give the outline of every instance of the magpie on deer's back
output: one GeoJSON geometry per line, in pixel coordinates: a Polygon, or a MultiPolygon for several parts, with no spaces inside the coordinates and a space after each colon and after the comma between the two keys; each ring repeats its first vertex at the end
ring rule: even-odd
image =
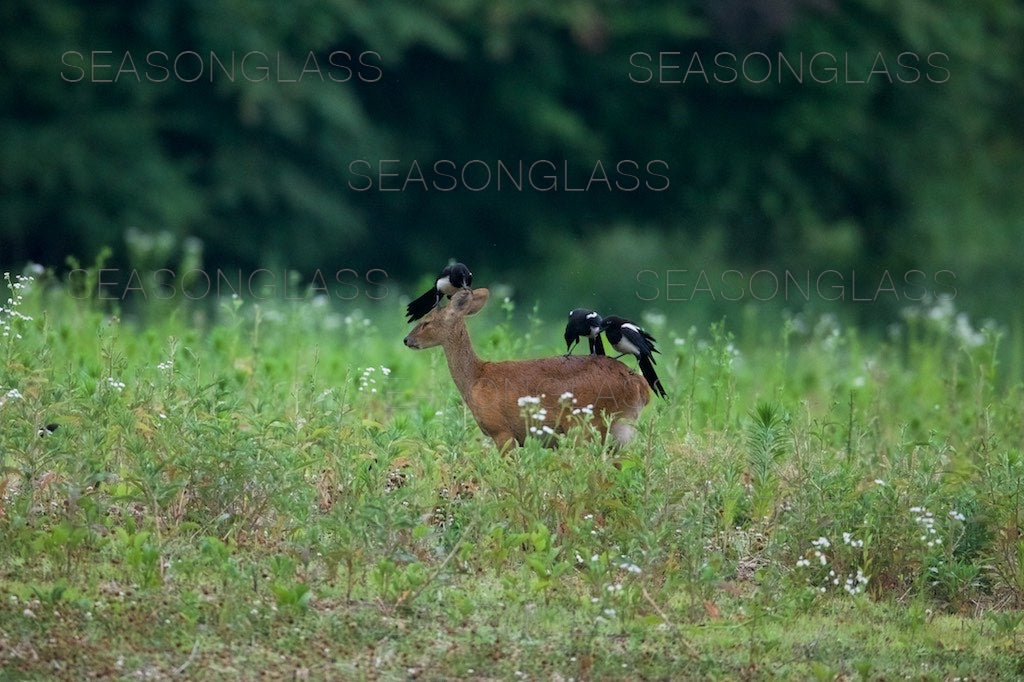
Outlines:
{"type": "Polygon", "coordinates": [[[605,333],[611,346],[622,354],[630,354],[636,357],[642,374],[653,391],[661,397],[666,398],[667,394],[654,369],[655,362],[653,354],[659,352],[654,345],[655,341],[654,337],[637,325],[624,318],[616,316],[604,317],[599,327],[605,333]]]}
{"type": "Polygon", "coordinates": [[[571,354],[574,347],[578,344],[581,337],[587,337],[589,341],[590,353],[596,355],[605,355],[604,345],[600,335],[601,331],[600,327],[602,320],[601,316],[593,310],[580,308],[570,311],[568,322],[565,329],[564,336],[567,346],[567,355],[571,354]]]}
{"type": "Polygon", "coordinates": [[[445,267],[436,280],[432,288],[408,304],[406,313],[408,317],[407,322],[412,322],[421,318],[440,303],[442,297],[446,295],[450,298],[458,291],[462,289],[470,290],[473,277],[472,273],[466,265],[460,262],[454,262],[445,267]]]}

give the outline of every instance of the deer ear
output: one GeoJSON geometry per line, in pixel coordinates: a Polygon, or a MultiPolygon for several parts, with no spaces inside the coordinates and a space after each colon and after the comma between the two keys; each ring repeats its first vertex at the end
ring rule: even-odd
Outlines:
{"type": "Polygon", "coordinates": [[[450,306],[455,314],[463,316],[474,315],[486,304],[489,296],[489,290],[486,288],[479,288],[470,292],[465,290],[457,292],[453,298],[450,306]]]}

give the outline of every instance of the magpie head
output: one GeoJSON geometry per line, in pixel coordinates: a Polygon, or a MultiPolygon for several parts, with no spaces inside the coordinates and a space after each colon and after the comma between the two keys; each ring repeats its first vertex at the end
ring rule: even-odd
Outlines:
{"type": "Polygon", "coordinates": [[[446,277],[452,286],[457,289],[470,289],[472,284],[473,274],[466,265],[460,262],[455,262],[445,267],[442,273],[442,277],[446,277]]]}

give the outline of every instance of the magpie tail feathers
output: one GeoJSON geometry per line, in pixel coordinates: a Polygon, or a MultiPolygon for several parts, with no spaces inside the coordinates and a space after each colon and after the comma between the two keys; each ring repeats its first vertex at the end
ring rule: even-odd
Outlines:
{"type": "Polygon", "coordinates": [[[436,289],[432,289],[410,302],[407,307],[408,322],[412,322],[421,318],[426,315],[429,311],[435,307],[439,299],[438,293],[436,289]]]}
{"type": "Polygon", "coordinates": [[[655,371],[650,356],[641,356],[637,359],[642,374],[653,391],[662,398],[667,398],[667,393],[655,371]]]}

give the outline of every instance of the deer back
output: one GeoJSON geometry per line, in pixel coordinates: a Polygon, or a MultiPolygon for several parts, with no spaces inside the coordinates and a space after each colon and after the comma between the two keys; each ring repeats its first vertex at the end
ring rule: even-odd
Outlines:
{"type": "Polygon", "coordinates": [[[607,417],[611,421],[617,419],[635,420],[649,400],[650,394],[646,381],[621,362],[605,356],[558,356],[532,360],[481,363],[466,402],[481,428],[487,435],[510,434],[519,444],[524,441],[530,426],[541,428],[545,426],[558,433],[564,433],[575,423],[590,421],[604,437],[607,417]],[[522,398],[538,398],[545,418],[532,420],[523,418],[531,403],[522,398]]]}

